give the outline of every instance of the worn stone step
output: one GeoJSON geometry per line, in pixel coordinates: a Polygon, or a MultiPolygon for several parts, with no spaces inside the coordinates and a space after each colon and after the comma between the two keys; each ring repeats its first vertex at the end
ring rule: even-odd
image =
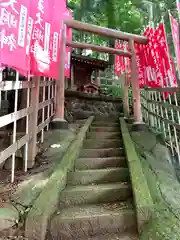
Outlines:
{"type": "Polygon", "coordinates": [[[82,149],[80,152],[80,153],[79,157],[82,158],[86,158],[84,157],[91,158],[98,158],[103,157],[101,158],[110,157],[124,156],[124,149],[122,148],[106,148],[108,149],[104,148],[106,149],[82,149]]]}
{"type": "Polygon", "coordinates": [[[136,228],[136,215],[132,205],[120,202],[120,203],[93,205],[78,206],[61,209],[55,214],[50,223],[49,230],[54,239],[68,240],[73,239],[81,239],[97,235],[102,235],[116,233],[123,233],[129,231],[134,231],[136,228]]]}
{"type": "Polygon", "coordinates": [[[115,127],[119,127],[120,126],[119,121],[115,122],[110,120],[107,120],[103,121],[96,121],[92,122],[92,125],[90,126],[104,126],[115,127]]]}
{"type": "Polygon", "coordinates": [[[101,139],[121,139],[121,135],[120,132],[88,132],[86,136],[88,140],[89,139],[98,139],[96,138],[101,139]]]}
{"type": "Polygon", "coordinates": [[[99,117],[96,116],[94,120],[95,121],[108,121],[115,122],[119,122],[119,116],[120,118],[119,114],[117,117],[111,116],[111,117],[97,116],[99,117]]]}
{"type": "Polygon", "coordinates": [[[91,132],[119,132],[120,130],[120,126],[91,126],[90,129],[91,132]]]}
{"type": "Polygon", "coordinates": [[[80,158],[76,160],[75,164],[75,168],[79,170],[97,169],[115,168],[118,167],[126,167],[127,165],[126,158],[122,156],[123,157],[116,157],[98,158],[80,158]]]}
{"type": "Polygon", "coordinates": [[[61,193],[60,197],[60,201],[59,205],[61,209],[62,208],[74,205],[75,205],[96,204],[121,201],[124,201],[131,198],[132,196],[132,190],[130,184],[118,183],[115,183],[111,184],[105,184],[93,185],[85,186],[81,185],[75,186],[69,186],[61,193]]]}
{"type": "Polygon", "coordinates": [[[132,233],[133,232],[126,232],[128,233],[118,234],[119,233],[113,234],[109,234],[94,236],[82,239],[78,239],[81,240],[139,240],[138,234],[136,232],[132,233]]]}
{"type": "Polygon", "coordinates": [[[72,172],[68,174],[67,181],[68,184],[71,185],[80,185],[101,184],[106,183],[125,182],[129,182],[129,173],[128,168],[109,168],[105,169],[87,170],[85,170],[72,172]]]}
{"type": "Polygon", "coordinates": [[[86,139],[83,144],[83,148],[87,149],[90,148],[96,149],[100,148],[104,149],[102,148],[118,148],[123,146],[123,142],[122,139],[114,139],[116,140],[110,139],[104,139],[101,141],[98,140],[100,139],[86,139]]]}

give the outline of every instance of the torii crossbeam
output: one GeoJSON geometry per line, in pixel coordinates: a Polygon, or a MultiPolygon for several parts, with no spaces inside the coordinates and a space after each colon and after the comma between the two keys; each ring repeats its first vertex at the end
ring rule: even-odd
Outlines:
{"type": "Polygon", "coordinates": [[[140,92],[138,78],[136,62],[136,56],[134,46],[134,42],[141,44],[148,44],[148,39],[147,37],[129,33],[127,33],[117,30],[111,29],[89,24],[74,20],[65,20],[63,25],[61,47],[61,54],[60,58],[61,58],[59,70],[59,79],[57,82],[57,87],[56,112],[55,117],[52,123],[52,127],[57,128],[65,127],[68,125],[64,119],[64,68],[65,62],[66,46],[75,47],[73,48],[92,49],[93,51],[104,52],[114,54],[118,54],[122,56],[129,57],[131,61],[132,76],[131,81],[133,96],[133,105],[135,125],[142,124],[142,117],[140,97],[140,92]],[[130,52],[117,50],[117,49],[101,46],[91,44],[70,42],[66,40],[66,26],[78,30],[88,32],[107,37],[127,41],[129,45],[130,52]]]}

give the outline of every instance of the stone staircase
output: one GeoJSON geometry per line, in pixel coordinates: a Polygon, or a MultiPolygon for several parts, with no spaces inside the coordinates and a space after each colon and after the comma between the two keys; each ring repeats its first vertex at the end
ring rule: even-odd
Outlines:
{"type": "Polygon", "coordinates": [[[133,204],[132,191],[128,169],[120,133],[119,121],[108,119],[105,121],[94,121],[87,135],[87,138],[84,142],[83,148],[75,165],[75,172],[69,173],[67,180],[68,184],[66,188],[61,194],[58,210],[52,217],[49,226],[47,239],[60,240],[68,240],[72,239],[83,240],[118,240],[137,240],[136,216],[133,204]]]}

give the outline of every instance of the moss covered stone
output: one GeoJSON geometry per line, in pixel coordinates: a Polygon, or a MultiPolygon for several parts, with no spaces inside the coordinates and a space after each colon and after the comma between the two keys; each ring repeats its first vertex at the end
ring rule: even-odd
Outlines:
{"type": "Polygon", "coordinates": [[[142,240],[146,240],[150,239],[157,240],[180,240],[180,184],[178,181],[177,174],[171,160],[171,157],[168,149],[166,148],[155,134],[147,130],[139,134],[139,133],[132,132],[131,135],[134,142],[142,164],[144,173],[146,177],[148,185],[154,204],[155,210],[151,218],[141,233],[140,238],[142,240]]]}
{"type": "Polygon", "coordinates": [[[81,148],[85,137],[90,125],[93,120],[93,117],[90,117],[85,124],[80,130],[76,138],[69,147],[62,158],[61,162],[57,165],[48,182],[43,190],[38,197],[34,203],[32,208],[29,212],[26,219],[25,228],[25,234],[28,239],[35,240],[41,240],[45,239],[47,225],[50,217],[55,210],[58,202],[60,192],[64,189],[66,185],[67,175],[68,172],[73,170],[75,161],[78,156],[79,152],[81,148]]]}
{"type": "Polygon", "coordinates": [[[139,232],[141,232],[144,226],[148,223],[152,216],[153,208],[153,203],[147,182],[146,178],[143,171],[141,162],[138,155],[137,155],[134,144],[132,140],[126,124],[123,118],[120,119],[121,126],[121,130],[126,154],[129,167],[130,174],[133,190],[136,209],[138,228],[139,232]]]}

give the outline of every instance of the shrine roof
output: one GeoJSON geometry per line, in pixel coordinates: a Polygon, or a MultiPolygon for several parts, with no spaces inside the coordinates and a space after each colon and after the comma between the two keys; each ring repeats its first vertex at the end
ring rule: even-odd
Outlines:
{"type": "Polygon", "coordinates": [[[93,69],[100,69],[104,70],[104,69],[108,68],[109,62],[97,59],[91,57],[85,56],[80,55],[72,54],[71,58],[72,64],[88,65],[86,66],[89,67],[93,69]]]}

